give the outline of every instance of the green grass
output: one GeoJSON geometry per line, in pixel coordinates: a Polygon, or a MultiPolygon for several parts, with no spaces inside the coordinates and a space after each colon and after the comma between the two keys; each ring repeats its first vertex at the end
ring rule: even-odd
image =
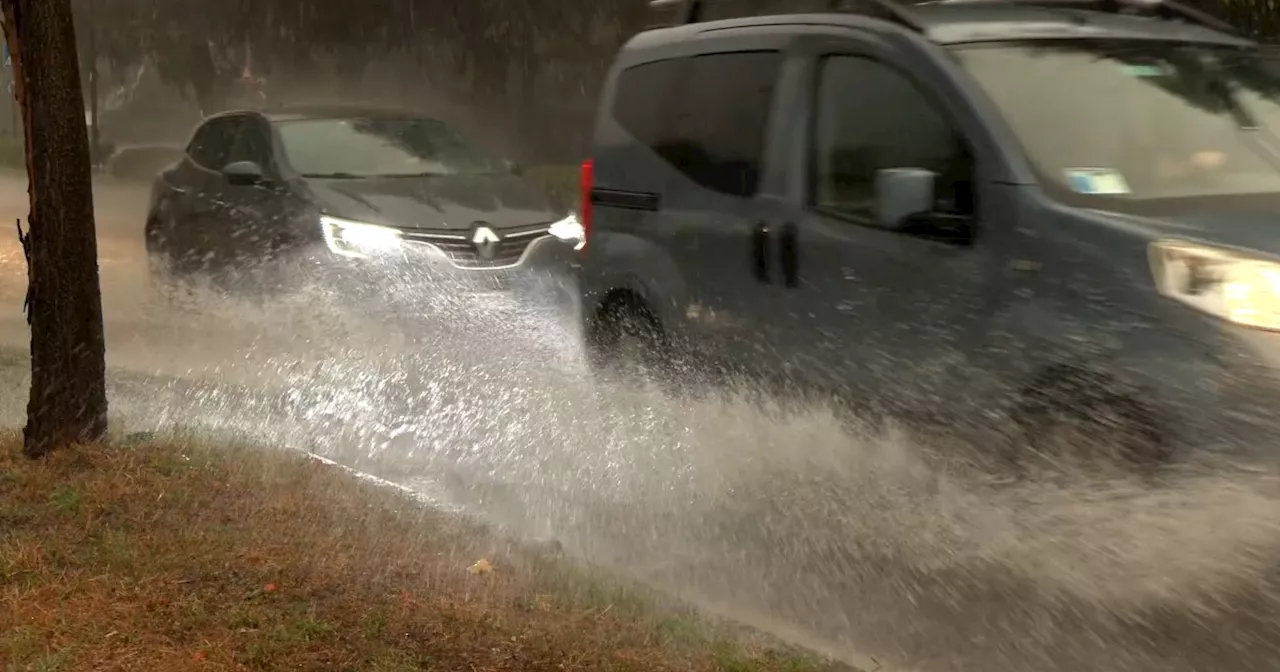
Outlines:
{"type": "Polygon", "coordinates": [[[39,462],[21,458],[17,433],[0,433],[0,642],[4,670],[330,670],[625,671],[807,672],[835,668],[767,639],[716,625],[640,587],[622,584],[601,571],[574,565],[555,553],[521,548],[471,523],[424,509],[402,495],[358,480],[343,471],[294,453],[136,437],[127,444],[68,449],[39,462]],[[482,557],[493,571],[467,571],[482,557]]]}

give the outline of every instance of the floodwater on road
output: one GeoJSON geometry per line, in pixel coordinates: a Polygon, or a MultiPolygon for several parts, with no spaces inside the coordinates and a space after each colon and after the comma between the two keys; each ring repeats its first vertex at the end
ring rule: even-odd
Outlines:
{"type": "MultiPolygon", "coordinates": [[[[387,292],[421,292],[421,314],[387,322],[329,303],[323,291],[269,306],[217,298],[178,308],[153,300],[141,243],[146,187],[105,183],[97,187],[98,221],[114,419],[131,429],[199,427],[316,452],[403,484],[413,485],[533,539],[556,538],[567,552],[636,576],[718,611],[867,667],[872,656],[889,670],[1006,672],[1104,670],[1144,672],[1274,671],[1280,650],[1280,479],[1269,473],[1192,473],[1158,487],[1118,480],[1086,480],[1014,486],[987,483],[941,467],[921,441],[891,427],[856,432],[827,408],[773,409],[730,393],[678,396],[591,379],[582,365],[571,320],[495,298],[439,296],[410,282],[389,283],[387,292]]],[[[28,336],[20,308],[26,273],[15,237],[0,237],[0,347],[23,348],[28,336]]],[[[21,362],[0,367],[0,418],[17,424],[25,401],[21,362]]],[[[0,176],[0,215],[26,218],[25,184],[0,176]]]]}

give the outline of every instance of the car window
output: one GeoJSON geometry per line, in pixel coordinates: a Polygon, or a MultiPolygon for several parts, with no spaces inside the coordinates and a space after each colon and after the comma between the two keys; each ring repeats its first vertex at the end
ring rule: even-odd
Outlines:
{"type": "Polygon", "coordinates": [[[305,177],[355,178],[366,177],[397,177],[431,175],[469,175],[502,173],[507,170],[501,162],[476,148],[451,127],[440,121],[422,117],[378,117],[374,118],[331,118],[282,121],[277,124],[284,155],[293,169],[305,177]]]}
{"type": "Polygon", "coordinates": [[[729,195],[744,197],[756,194],[773,93],[783,57],[778,51],[748,51],[706,54],[684,59],[672,59],[635,66],[620,74],[613,115],[629,133],[694,182],[706,188],[729,195]]]}
{"type": "Polygon", "coordinates": [[[936,210],[956,214],[972,214],[972,157],[951,121],[908,77],[880,62],[859,56],[833,55],[820,60],[811,151],[810,199],[813,205],[833,213],[864,220],[874,215],[876,174],[879,170],[897,168],[924,168],[937,173],[936,210]]]}
{"type": "Polygon", "coordinates": [[[240,116],[221,116],[207,121],[195,132],[186,152],[196,164],[209,170],[220,171],[225,167],[242,120],[240,116]]]}
{"type": "Polygon", "coordinates": [[[272,157],[270,131],[266,122],[259,119],[250,119],[240,127],[240,131],[227,158],[226,163],[231,163],[241,161],[252,161],[265,170],[270,169],[272,165],[272,157]]]}

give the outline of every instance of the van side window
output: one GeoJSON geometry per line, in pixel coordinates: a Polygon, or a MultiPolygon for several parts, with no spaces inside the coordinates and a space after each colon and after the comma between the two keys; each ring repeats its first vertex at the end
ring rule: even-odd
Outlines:
{"type": "Polygon", "coordinates": [[[751,197],[757,192],[774,89],[783,59],[778,51],[746,51],[705,54],[692,57],[651,62],[629,68],[620,73],[612,112],[615,119],[637,142],[642,143],[691,181],[707,189],[737,197],[751,197]]]}
{"type": "Polygon", "coordinates": [[[685,59],[668,59],[645,63],[627,68],[620,73],[617,81],[612,112],[612,116],[636,141],[657,152],[659,147],[669,143],[672,118],[672,100],[684,70],[685,59]]]}
{"type": "Polygon", "coordinates": [[[674,120],[673,143],[660,149],[660,154],[692,181],[710,190],[737,197],[751,197],[757,192],[774,90],[783,56],[775,51],[711,53],[692,57],[681,94],[670,101],[678,110],[674,120]]]}
{"type": "Polygon", "coordinates": [[[924,168],[938,173],[935,211],[958,215],[974,215],[972,154],[950,121],[909,79],[886,65],[862,56],[834,55],[823,58],[819,65],[811,150],[810,203],[822,209],[859,220],[874,216],[876,172],[888,168],[924,168]]]}

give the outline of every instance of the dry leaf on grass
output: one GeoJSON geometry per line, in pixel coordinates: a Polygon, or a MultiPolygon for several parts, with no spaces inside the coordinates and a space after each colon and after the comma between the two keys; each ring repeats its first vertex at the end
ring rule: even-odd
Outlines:
{"type": "MultiPolygon", "coordinates": [[[[40,463],[25,459],[16,431],[6,439],[0,434],[0,474],[16,474],[4,483],[4,506],[20,514],[8,519],[9,563],[40,594],[73,595],[52,620],[47,600],[31,599],[21,591],[0,591],[0,615],[29,625],[22,641],[77,641],[52,668],[42,646],[17,651],[0,627],[0,669],[101,669],[104,660],[128,661],[127,668],[160,672],[236,669],[251,659],[255,669],[328,670],[338,661],[398,662],[431,659],[439,669],[496,672],[615,669],[621,672],[685,672],[718,669],[720,638],[695,646],[671,644],[647,608],[633,615],[600,616],[598,597],[576,582],[604,580],[557,566],[523,567],[519,555],[504,555],[502,577],[487,557],[459,570],[456,549],[508,541],[465,523],[405,514],[405,499],[333,470],[313,471],[294,454],[236,452],[188,462],[180,457],[189,445],[148,444],[147,450],[119,450],[109,446],[65,450],[40,463]],[[59,488],[91,498],[94,506],[117,515],[72,515],[48,494],[59,488]],[[150,577],[146,593],[136,589],[137,576],[150,577]],[[53,556],[68,572],[46,571],[53,556]],[[159,641],[190,642],[175,651],[159,641]],[[264,469],[280,477],[263,481],[264,469]]],[[[752,672],[797,672],[823,669],[787,659],[752,662],[735,649],[734,662],[745,661],[752,672]]]]}

